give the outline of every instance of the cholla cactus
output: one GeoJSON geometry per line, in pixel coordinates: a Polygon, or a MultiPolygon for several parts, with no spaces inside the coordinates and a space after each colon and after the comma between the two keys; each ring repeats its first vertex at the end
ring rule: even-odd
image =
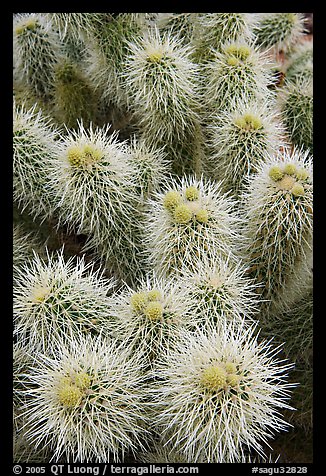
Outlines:
{"type": "MultiPolygon", "coordinates": [[[[245,222],[244,233],[248,240],[246,254],[251,276],[259,283],[264,283],[263,287],[257,290],[264,299],[273,300],[273,304],[277,302],[279,293],[284,289],[284,294],[291,294],[291,278],[301,271],[306,269],[306,263],[312,247],[312,220],[313,198],[312,173],[312,159],[308,153],[296,149],[292,152],[285,151],[262,162],[257,173],[250,178],[246,186],[246,192],[244,196],[244,204],[245,222]]],[[[297,287],[297,281],[292,279],[292,283],[297,287]]]]}
{"type": "Polygon", "coordinates": [[[22,416],[28,422],[23,435],[36,451],[48,448],[53,452],[52,460],[58,460],[64,452],[67,461],[78,462],[98,462],[119,461],[127,451],[144,450],[143,441],[148,431],[145,429],[146,417],[143,410],[141,361],[134,358],[130,359],[125,349],[100,336],[94,338],[75,335],[72,339],[53,342],[53,357],[39,352],[35,356],[35,363],[24,376],[26,388],[22,392],[26,402],[22,416]]]}
{"type": "Polygon", "coordinates": [[[36,351],[40,351],[41,347],[39,342],[36,343],[35,347],[30,347],[29,344],[20,340],[13,343],[13,350],[12,354],[13,358],[13,371],[12,375],[13,391],[13,411],[15,431],[18,437],[23,423],[21,417],[21,407],[23,407],[25,403],[25,399],[21,392],[25,387],[23,374],[27,372],[30,367],[34,365],[34,359],[36,351]]]}
{"type": "Polygon", "coordinates": [[[296,412],[290,415],[290,420],[295,427],[300,427],[307,431],[311,430],[313,422],[312,414],[313,404],[313,374],[312,370],[313,356],[313,277],[311,269],[304,269],[291,278],[291,286],[285,287],[281,295],[278,299],[277,305],[269,311],[268,315],[262,315],[260,322],[263,336],[269,336],[274,335],[274,343],[284,343],[283,348],[283,355],[295,363],[295,370],[291,379],[299,383],[298,387],[294,390],[292,398],[292,404],[297,408],[296,412]]]}
{"type": "Polygon", "coordinates": [[[47,13],[46,15],[49,20],[55,25],[62,40],[68,35],[72,35],[77,39],[81,35],[85,34],[85,28],[89,28],[92,23],[100,21],[105,16],[100,13],[47,13]]]}
{"type": "Polygon", "coordinates": [[[273,446],[287,457],[304,431],[306,437],[304,453],[290,455],[308,459],[312,423],[312,197],[312,42],[303,27],[309,13],[86,13],[14,13],[13,87],[14,111],[14,221],[24,228],[14,228],[14,457],[16,462],[91,462],[227,463],[268,462],[269,438],[292,422],[295,427],[289,438],[279,434],[273,446]],[[282,349],[275,361],[276,351],[260,337],[270,339],[282,349]],[[287,361],[296,363],[294,371],[286,381],[287,361]],[[288,389],[298,383],[288,403],[288,389]]]}
{"type": "MultiPolygon", "coordinates": [[[[291,285],[287,285],[278,292],[277,300],[274,300],[271,304],[268,315],[261,316],[267,326],[273,322],[273,319],[279,320],[283,313],[287,314],[293,311],[295,315],[300,313],[300,308],[305,309],[306,303],[312,300],[313,284],[313,248],[311,243],[311,247],[306,249],[305,259],[297,263],[297,265],[289,275],[288,282],[291,285]]],[[[301,331],[297,331],[293,337],[295,339],[300,335],[301,331]]],[[[299,319],[303,319],[302,323],[306,321],[303,315],[299,319]]],[[[281,340],[283,342],[288,341],[288,338],[281,340]]],[[[298,327],[302,327],[300,323],[298,327]]],[[[309,309],[310,304],[307,304],[309,309]]],[[[302,312],[306,315],[306,312],[302,312]]],[[[310,318],[308,318],[307,324],[310,318]]],[[[291,318],[289,318],[290,323],[291,318]]]]}
{"type": "Polygon", "coordinates": [[[24,435],[24,431],[26,431],[26,422],[22,415],[26,402],[25,396],[22,392],[26,389],[26,384],[24,376],[35,363],[35,355],[42,349],[38,341],[32,348],[19,340],[13,344],[13,373],[12,377],[13,389],[13,461],[16,463],[22,462],[37,463],[48,461],[51,457],[51,453],[48,448],[44,448],[37,450],[29,443],[24,435]]]}
{"type": "Polygon", "coordinates": [[[170,169],[170,161],[167,159],[163,149],[155,149],[152,147],[148,147],[143,141],[138,139],[136,136],[132,136],[130,141],[129,148],[130,160],[137,171],[139,180],[138,184],[139,194],[145,200],[153,191],[157,190],[159,186],[166,178],[170,169]]]}
{"type": "Polygon", "coordinates": [[[107,294],[113,290],[115,284],[113,279],[109,280],[103,277],[100,271],[95,271],[92,264],[86,264],[84,258],[78,258],[75,264],[73,257],[65,261],[62,250],[54,255],[48,255],[46,262],[35,254],[32,260],[19,268],[15,269],[16,279],[14,294],[14,300],[15,332],[19,339],[26,340],[32,345],[41,342],[42,350],[46,351],[50,345],[52,339],[57,338],[65,334],[70,335],[78,331],[97,333],[103,327],[108,335],[110,331],[108,308],[109,303],[107,294]],[[100,319],[101,326],[97,325],[100,319]]]}
{"type": "Polygon", "coordinates": [[[207,64],[206,68],[207,84],[204,85],[204,100],[210,110],[219,113],[222,109],[227,110],[235,102],[242,100],[246,101],[255,100],[259,101],[267,98],[271,96],[271,92],[268,87],[274,83],[271,72],[271,62],[267,55],[261,51],[253,44],[242,41],[231,43],[227,43],[222,46],[220,51],[216,52],[213,59],[207,64]]]}
{"type": "Polygon", "coordinates": [[[134,110],[144,139],[148,144],[169,145],[169,153],[173,154],[172,144],[178,143],[180,148],[185,142],[185,136],[190,135],[199,119],[196,110],[198,106],[196,96],[196,81],[197,73],[196,66],[189,60],[190,48],[183,45],[180,39],[169,34],[171,33],[161,34],[155,29],[150,31],[140,39],[129,42],[129,53],[126,60],[123,74],[126,91],[129,96],[131,106],[134,110]]]}
{"type": "Polygon", "coordinates": [[[60,208],[60,222],[69,224],[77,228],[78,232],[91,232],[94,227],[98,228],[105,209],[105,221],[111,229],[115,222],[115,215],[128,215],[128,203],[135,200],[132,190],[134,186],[136,170],[130,163],[126,148],[126,143],[118,141],[117,133],[110,134],[110,124],[106,127],[93,129],[92,125],[86,129],[81,123],[78,130],[61,136],[61,141],[57,143],[55,160],[49,166],[51,184],[55,194],[61,201],[57,204],[60,208]]]}
{"type": "Polygon", "coordinates": [[[185,44],[189,43],[191,41],[197,19],[199,14],[197,13],[159,13],[156,19],[156,24],[159,30],[164,31],[169,31],[173,34],[181,38],[185,44]]]}
{"type": "Polygon", "coordinates": [[[232,201],[228,196],[221,193],[220,184],[203,179],[199,180],[191,177],[185,177],[180,180],[171,178],[167,184],[164,191],[158,192],[149,201],[149,209],[147,215],[147,224],[144,232],[148,251],[149,265],[158,275],[168,276],[174,273],[180,273],[183,266],[190,267],[195,260],[201,259],[206,256],[210,258],[231,255],[233,259],[236,253],[237,239],[238,235],[235,227],[241,221],[235,214],[232,201]]]}
{"type": "Polygon", "coordinates": [[[237,322],[241,324],[253,324],[253,319],[259,308],[259,300],[255,291],[257,284],[245,276],[246,270],[240,263],[232,264],[225,260],[204,258],[193,263],[191,269],[187,269],[183,271],[183,276],[187,283],[189,288],[190,294],[195,303],[193,312],[197,317],[198,323],[205,323],[209,319],[213,325],[221,326],[226,322],[237,322]]]}
{"type": "Polygon", "coordinates": [[[224,181],[226,191],[230,190],[237,196],[242,189],[244,180],[252,173],[257,171],[257,166],[264,155],[276,153],[284,140],[284,128],[281,121],[280,116],[269,102],[254,102],[240,101],[229,110],[222,112],[215,119],[210,126],[212,155],[208,158],[211,165],[212,172],[217,179],[224,181]]]}
{"type": "Polygon", "coordinates": [[[58,133],[47,118],[40,111],[36,112],[35,107],[27,110],[23,107],[17,107],[14,101],[13,110],[13,177],[14,199],[23,211],[26,207],[30,214],[39,217],[44,220],[53,213],[54,205],[48,192],[47,187],[48,180],[47,167],[47,162],[53,159],[56,144],[55,143],[58,133]]]}
{"type": "Polygon", "coordinates": [[[105,13],[103,13],[91,19],[86,26],[89,57],[87,70],[92,84],[96,87],[104,102],[111,102],[120,109],[128,105],[128,99],[121,80],[121,75],[124,71],[124,63],[127,53],[127,48],[128,42],[136,38],[141,37],[143,29],[142,23],[139,18],[139,14],[127,13],[121,13],[115,16],[105,13]]]}
{"type": "Polygon", "coordinates": [[[87,128],[96,115],[97,99],[94,92],[85,75],[81,72],[79,67],[72,62],[66,60],[58,64],[55,69],[54,80],[54,98],[53,115],[59,123],[63,123],[69,128],[77,128],[78,121],[82,121],[87,128]]]}
{"type": "Polygon", "coordinates": [[[302,77],[295,82],[288,81],[281,92],[280,97],[280,102],[284,118],[284,122],[292,142],[298,146],[313,150],[313,83],[311,79],[302,77]]]}
{"type": "Polygon", "coordinates": [[[153,275],[137,285],[136,291],[126,285],[124,290],[112,297],[110,307],[110,313],[114,319],[112,329],[113,335],[134,353],[139,353],[149,366],[160,354],[162,350],[172,346],[180,331],[185,328],[193,328],[200,324],[200,317],[193,313],[194,303],[191,298],[187,284],[169,279],[160,279],[153,275]]]}
{"type": "Polygon", "coordinates": [[[277,316],[275,312],[266,319],[261,321],[262,331],[265,335],[274,335],[276,342],[284,343],[284,352],[287,357],[298,363],[302,362],[309,367],[312,363],[313,335],[313,299],[312,282],[309,286],[302,286],[301,290],[302,296],[295,301],[292,306],[279,311],[277,316]]]}
{"type": "Polygon", "coordinates": [[[313,41],[305,41],[298,44],[290,55],[287,61],[285,69],[285,73],[287,80],[296,81],[301,78],[305,78],[311,80],[313,79],[313,41]]]}
{"type": "Polygon", "coordinates": [[[305,30],[304,25],[304,18],[302,14],[298,13],[265,13],[258,16],[258,25],[254,30],[258,45],[266,49],[273,47],[277,48],[277,50],[288,50],[298,42],[302,36],[305,30]]]}
{"type": "Polygon", "coordinates": [[[243,458],[245,449],[250,448],[264,456],[262,445],[278,431],[285,429],[289,425],[284,422],[279,410],[292,408],[285,402],[289,397],[290,384],[285,383],[286,375],[291,366],[275,358],[279,350],[266,341],[259,342],[254,335],[254,327],[233,326],[227,325],[218,331],[209,327],[204,331],[198,331],[194,334],[186,332],[173,349],[165,352],[157,363],[155,375],[158,379],[153,390],[153,418],[158,432],[162,435],[165,442],[192,462],[235,462],[243,458]]]}
{"type": "Polygon", "coordinates": [[[137,193],[138,177],[137,168],[131,163],[131,157],[126,142],[118,142],[117,133],[109,134],[110,125],[103,128],[94,128],[90,126],[87,130],[81,124],[79,129],[63,136],[61,142],[57,144],[56,153],[48,167],[49,175],[49,182],[53,195],[53,200],[57,202],[59,223],[63,223],[80,233],[88,234],[87,249],[94,249],[108,265],[110,261],[117,266],[117,271],[125,275],[131,267],[133,273],[138,266],[137,223],[137,209],[138,197],[137,193]]]}
{"type": "Polygon", "coordinates": [[[13,46],[14,56],[14,65],[20,82],[29,89],[36,98],[40,98],[46,101],[52,97],[53,91],[54,68],[58,61],[62,56],[60,41],[59,36],[52,30],[51,25],[43,14],[22,14],[14,16],[14,42],[13,46]]]}
{"type": "Polygon", "coordinates": [[[20,266],[33,257],[33,250],[39,250],[39,245],[36,238],[30,233],[26,233],[21,226],[17,224],[13,226],[13,263],[14,267],[20,266]]]}
{"type": "Polygon", "coordinates": [[[235,42],[241,39],[242,40],[250,42],[254,40],[253,28],[257,25],[256,15],[244,13],[207,13],[199,15],[195,24],[195,32],[193,36],[192,43],[194,47],[193,57],[196,62],[208,61],[213,59],[215,50],[219,51],[226,42],[235,42]]]}

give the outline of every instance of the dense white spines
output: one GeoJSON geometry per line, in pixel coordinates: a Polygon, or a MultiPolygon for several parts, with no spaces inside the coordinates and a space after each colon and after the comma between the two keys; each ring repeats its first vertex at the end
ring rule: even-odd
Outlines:
{"type": "Polygon", "coordinates": [[[286,375],[291,366],[275,358],[280,349],[271,347],[270,343],[265,341],[259,342],[254,334],[254,328],[245,329],[241,326],[234,327],[229,325],[219,332],[209,327],[205,332],[197,331],[195,335],[187,332],[174,348],[163,355],[156,366],[157,381],[153,390],[153,417],[157,431],[163,436],[165,443],[186,456],[188,462],[235,462],[243,459],[245,450],[249,448],[263,455],[262,445],[278,431],[285,429],[288,425],[284,422],[279,409],[291,408],[286,402],[289,397],[289,384],[285,383],[286,375]]]}
{"type": "Polygon", "coordinates": [[[129,145],[130,161],[134,166],[138,174],[138,183],[139,195],[144,199],[151,195],[154,190],[157,190],[160,185],[166,178],[170,169],[170,162],[166,157],[164,149],[157,149],[146,145],[145,141],[140,140],[135,136],[133,136],[130,141],[129,145]]]}
{"type": "Polygon", "coordinates": [[[134,188],[134,178],[135,170],[130,163],[125,144],[117,140],[117,133],[109,134],[110,126],[95,129],[91,126],[86,130],[81,123],[79,130],[70,132],[57,144],[55,162],[52,163],[51,185],[59,201],[60,213],[60,221],[75,226],[78,232],[90,232],[107,223],[107,227],[113,227],[115,223],[115,216],[128,215],[128,204],[135,198],[129,190],[134,188]]]}
{"type": "Polygon", "coordinates": [[[195,261],[190,269],[186,269],[182,274],[189,288],[190,294],[195,303],[193,313],[197,316],[198,324],[205,324],[207,321],[219,327],[227,322],[237,322],[241,324],[244,322],[252,323],[253,319],[259,308],[259,301],[255,289],[258,285],[246,276],[246,270],[242,265],[230,263],[226,260],[218,259],[205,259],[195,261]]]}
{"type": "Polygon", "coordinates": [[[277,48],[279,50],[287,50],[298,42],[301,38],[304,32],[304,19],[301,13],[265,13],[258,16],[258,25],[254,30],[257,40],[257,44],[266,49],[273,47],[277,48]]]}
{"type": "Polygon", "coordinates": [[[280,115],[268,101],[260,102],[238,101],[231,109],[220,113],[212,122],[209,129],[211,137],[211,154],[208,159],[211,164],[212,172],[217,179],[224,180],[226,190],[230,190],[237,195],[242,189],[244,180],[251,174],[257,171],[257,165],[266,154],[275,154],[284,142],[285,134],[280,115]]]}
{"type": "Polygon", "coordinates": [[[31,215],[41,217],[43,220],[52,214],[54,207],[50,194],[47,187],[48,181],[48,170],[47,165],[50,160],[54,160],[56,145],[57,132],[47,118],[43,116],[42,111],[36,112],[36,107],[26,110],[24,106],[18,108],[14,101],[13,110],[13,177],[14,199],[22,210],[26,208],[31,215]]]}
{"type": "Polygon", "coordinates": [[[283,453],[282,460],[309,457],[312,416],[312,163],[313,47],[310,13],[18,13],[14,14],[13,48],[14,144],[14,221],[23,227],[14,229],[14,462],[42,462],[205,463],[210,462],[267,463],[271,447],[283,453]],[[281,435],[269,442],[274,433],[286,428],[285,420],[295,425],[289,436],[281,435]],[[273,347],[280,346],[279,362],[274,360],[274,350],[260,338],[272,339],[273,347]],[[286,382],[287,362],[296,364],[286,382]],[[22,236],[22,231],[37,231],[38,247],[32,234],[22,236]],[[104,383],[99,368],[107,369],[109,377],[104,383]],[[290,386],[299,381],[287,403],[290,386]]]}
{"type": "Polygon", "coordinates": [[[280,92],[280,104],[284,118],[284,122],[292,143],[299,147],[313,150],[313,83],[311,78],[302,76],[296,82],[288,81],[285,83],[283,88],[280,92]]]}
{"type": "Polygon", "coordinates": [[[303,77],[308,78],[312,80],[313,76],[313,41],[304,41],[295,46],[293,50],[290,54],[285,64],[285,74],[287,79],[291,81],[295,81],[303,77]]]}
{"type": "Polygon", "coordinates": [[[47,17],[51,20],[58,30],[61,38],[64,39],[69,35],[73,35],[76,39],[81,37],[79,35],[85,35],[92,24],[101,19],[101,13],[46,13],[47,17]]]}
{"type": "Polygon", "coordinates": [[[194,48],[193,57],[199,62],[211,60],[214,56],[214,51],[221,49],[226,42],[234,42],[240,39],[250,42],[254,40],[253,28],[257,25],[256,15],[243,13],[207,13],[199,15],[195,22],[195,32],[192,41],[194,48]]]}
{"type": "Polygon", "coordinates": [[[33,95],[46,100],[51,98],[53,85],[54,68],[58,61],[62,56],[60,41],[58,35],[51,29],[51,24],[44,15],[40,14],[29,13],[14,16],[14,34],[13,38],[14,64],[18,80],[21,83],[30,90],[33,95]]]}
{"type": "Polygon", "coordinates": [[[159,279],[153,274],[137,285],[136,291],[127,286],[111,298],[110,307],[110,312],[114,319],[112,329],[113,335],[134,353],[140,354],[148,366],[159,356],[164,349],[171,347],[183,328],[193,328],[200,324],[200,317],[193,312],[194,302],[190,296],[188,287],[184,282],[171,279],[159,279]]]}
{"type": "Polygon", "coordinates": [[[14,291],[14,300],[15,332],[19,339],[27,339],[31,345],[41,343],[43,351],[47,350],[53,338],[59,338],[66,334],[70,335],[78,331],[98,333],[101,328],[105,328],[105,333],[110,333],[107,295],[114,287],[114,281],[104,278],[100,271],[95,271],[92,264],[86,264],[84,258],[79,258],[75,263],[72,257],[65,261],[62,251],[52,255],[48,255],[46,262],[35,253],[33,259],[15,270],[16,281],[14,291]],[[101,320],[101,326],[97,325],[101,320]]]}
{"type": "Polygon", "coordinates": [[[49,166],[50,174],[50,185],[59,210],[59,217],[60,223],[64,223],[79,233],[88,234],[87,248],[94,249],[108,265],[110,260],[115,263],[118,272],[127,273],[129,268],[137,265],[137,258],[138,248],[136,227],[138,222],[137,213],[138,194],[137,196],[138,171],[131,161],[131,156],[126,143],[118,140],[117,133],[109,133],[110,125],[103,128],[95,128],[91,126],[86,130],[81,124],[79,129],[64,136],[58,145],[55,158],[49,166]]]}
{"type": "Polygon", "coordinates": [[[237,243],[238,235],[236,229],[239,219],[235,214],[233,201],[226,195],[221,192],[219,183],[212,182],[204,179],[198,180],[192,177],[185,177],[181,179],[171,179],[167,184],[164,191],[158,192],[149,201],[149,205],[146,228],[144,233],[148,251],[149,265],[158,275],[170,275],[174,273],[179,274],[183,266],[190,267],[195,260],[205,257],[227,256],[231,255],[233,260],[237,252],[237,243]]]}
{"type": "Polygon", "coordinates": [[[143,410],[141,388],[143,381],[140,362],[134,358],[130,359],[125,350],[100,336],[96,338],[76,336],[71,339],[53,343],[53,356],[37,353],[34,364],[25,375],[26,390],[21,390],[26,402],[23,411],[23,416],[27,423],[24,434],[27,440],[37,450],[47,448],[51,449],[53,453],[52,461],[56,461],[64,454],[67,461],[74,462],[106,462],[123,460],[126,452],[144,448],[143,442],[147,432],[145,428],[146,417],[143,410]]]}
{"type": "Polygon", "coordinates": [[[22,226],[16,224],[13,227],[13,265],[16,266],[23,264],[33,256],[33,249],[38,251],[39,245],[35,237],[30,233],[25,232],[22,226]]]}
{"type": "Polygon", "coordinates": [[[159,30],[166,31],[170,31],[174,35],[178,36],[183,40],[186,45],[192,38],[199,13],[159,13],[156,19],[156,24],[159,30]]]}
{"type": "Polygon", "coordinates": [[[55,68],[53,90],[54,88],[53,109],[53,115],[60,124],[64,124],[69,128],[78,128],[78,122],[82,121],[85,127],[89,126],[90,122],[96,117],[97,98],[93,89],[86,76],[81,70],[80,66],[71,61],[67,60],[58,64],[55,68]]]}
{"type": "Polygon", "coordinates": [[[290,286],[294,276],[302,269],[306,270],[306,263],[312,249],[312,224],[313,202],[312,167],[312,159],[307,152],[296,149],[292,152],[286,151],[262,161],[258,172],[250,178],[247,184],[244,199],[245,226],[244,233],[247,239],[246,258],[250,271],[251,276],[264,285],[260,290],[264,298],[277,300],[279,295],[286,286],[290,286]]]}
{"type": "Polygon", "coordinates": [[[125,91],[121,77],[125,69],[124,64],[128,49],[128,42],[136,38],[141,37],[144,26],[142,14],[138,14],[128,13],[122,13],[118,14],[114,17],[110,14],[101,13],[98,17],[92,18],[87,29],[88,56],[87,61],[88,65],[87,70],[90,80],[95,86],[102,98],[104,102],[113,104],[120,109],[128,105],[128,96],[125,91]]]}
{"type": "Polygon", "coordinates": [[[130,103],[139,119],[139,124],[142,128],[144,137],[148,143],[170,144],[174,140],[182,140],[188,129],[192,130],[197,119],[196,109],[196,79],[197,75],[196,66],[189,59],[190,51],[189,47],[183,46],[181,40],[168,33],[160,34],[157,29],[152,29],[140,39],[128,43],[129,50],[123,75],[125,83],[126,91],[130,98],[130,103]]]}
{"type": "Polygon", "coordinates": [[[243,41],[225,43],[220,51],[216,51],[212,60],[206,64],[206,70],[207,82],[204,86],[203,92],[205,104],[209,107],[210,111],[220,112],[229,108],[231,104],[239,100],[265,100],[272,94],[269,88],[273,83],[273,79],[271,73],[271,62],[267,55],[259,50],[254,44],[243,41]]]}

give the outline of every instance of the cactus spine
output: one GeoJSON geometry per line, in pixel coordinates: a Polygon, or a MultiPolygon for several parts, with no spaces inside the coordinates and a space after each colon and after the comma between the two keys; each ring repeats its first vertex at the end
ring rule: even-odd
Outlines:
{"type": "Polygon", "coordinates": [[[48,180],[47,167],[47,162],[53,159],[55,152],[56,144],[56,140],[58,133],[52,125],[49,119],[44,116],[41,111],[36,112],[35,106],[28,110],[21,106],[16,106],[14,101],[13,112],[13,177],[14,199],[22,210],[28,208],[30,213],[34,216],[42,217],[43,220],[53,213],[54,205],[47,187],[48,180]]]}
{"type": "Polygon", "coordinates": [[[312,218],[313,208],[312,159],[307,152],[296,149],[292,152],[285,151],[262,162],[258,172],[247,183],[244,198],[244,210],[246,221],[244,234],[248,240],[246,251],[247,261],[250,273],[257,283],[262,283],[263,287],[257,290],[263,298],[277,303],[279,293],[289,287],[294,278],[302,269],[306,269],[306,261],[311,252],[312,244],[312,218]]]}
{"type": "Polygon", "coordinates": [[[231,190],[236,196],[242,190],[244,181],[251,174],[257,171],[257,166],[263,156],[277,152],[281,144],[284,143],[285,133],[280,116],[270,102],[250,102],[240,101],[229,111],[222,112],[210,125],[211,143],[211,154],[210,159],[212,172],[217,179],[224,180],[225,191],[231,190]]]}
{"type": "Polygon", "coordinates": [[[193,262],[204,257],[213,258],[217,256],[224,257],[231,255],[233,260],[236,256],[237,240],[239,236],[235,230],[235,226],[240,220],[234,213],[232,200],[220,191],[220,184],[203,179],[199,180],[189,177],[185,177],[180,180],[170,180],[164,191],[157,192],[149,201],[149,208],[145,236],[148,252],[149,267],[161,276],[178,275],[184,266],[191,268],[193,262]]]}

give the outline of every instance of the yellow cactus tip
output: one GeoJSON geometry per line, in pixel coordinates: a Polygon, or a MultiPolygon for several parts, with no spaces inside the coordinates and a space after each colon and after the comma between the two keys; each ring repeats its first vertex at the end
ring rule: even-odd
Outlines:
{"type": "Polygon", "coordinates": [[[289,163],[284,166],[283,171],[286,174],[291,175],[295,175],[297,173],[297,169],[295,165],[289,163]]]}
{"type": "Polygon", "coordinates": [[[262,127],[262,123],[261,119],[253,114],[249,113],[246,113],[243,117],[248,127],[255,130],[259,129],[262,127]]]}
{"type": "Polygon", "coordinates": [[[88,167],[100,161],[103,157],[103,153],[92,144],[86,144],[83,146],[73,146],[68,149],[67,154],[68,160],[70,164],[74,167],[79,168],[88,167]]]}
{"type": "Polygon", "coordinates": [[[242,116],[235,119],[234,122],[237,126],[243,129],[248,130],[257,130],[261,128],[262,126],[262,122],[260,118],[250,113],[247,113],[242,116]]]}
{"type": "Polygon", "coordinates": [[[103,153],[97,148],[92,144],[86,144],[83,149],[84,161],[86,165],[90,165],[97,162],[103,158],[103,153]]]}
{"type": "Polygon", "coordinates": [[[89,388],[92,380],[90,376],[85,372],[81,372],[76,374],[75,374],[72,379],[73,383],[79,388],[81,389],[85,389],[89,388]]]}
{"type": "Polygon", "coordinates": [[[139,292],[141,293],[136,293],[131,296],[130,299],[130,303],[133,310],[137,312],[142,311],[146,305],[148,300],[147,294],[144,292],[139,292]]]}
{"type": "Polygon", "coordinates": [[[237,58],[233,57],[229,57],[227,61],[228,65],[231,66],[238,66],[240,62],[239,61],[237,58]]]}
{"type": "Polygon", "coordinates": [[[237,387],[240,381],[240,376],[236,374],[228,374],[227,377],[227,381],[228,385],[234,388],[235,387],[237,387]]]}
{"type": "Polygon", "coordinates": [[[59,401],[63,406],[68,408],[77,407],[81,402],[83,394],[80,388],[74,385],[64,382],[58,392],[58,397],[59,401]]]}
{"type": "Polygon", "coordinates": [[[281,180],[283,178],[284,174],[281,169],[280,167],[276,166],[272,166],[269,171],[269,176],[272,180],[277,181],[281,180]]]}
{"type": "Polygon", "coordinates": [[[68,149],[67,154],[69,162],[71,165],[77,167],[81,165],[82,161],[82,155],[83,155],[79,147],[72,147],[68,149]]]}
{"type": "Polygon", "coordinates": [[[246,122],[244,118],[242,117],[238,117],[234,120],[234,124],[242,129],[245,129],[246,127],[246,122]]]}
{"type": "Polygon", "coordinates": [[[228,374],[232,374],[236,373],[237,369],[236,364],[232,362],[226,362],[225,364],[225,368],[228,374]]]}
{"type": "Polygon", "coordinates": [[[302,168],[303,169],[298,170],[296,174],[297,181],[298,180],[304,180],[308,179],[310,175],[308,171],[306,169],[302,168]]]}
{"type": "Polygon", "coordinates": [[[251,51],[249,47],[244,45],[238,48],[238,57],[242,60],[246,60],[250,55],[251,51]]]}
{"type": "Polygon", "coordinates": [[[199,190],[194,186],[190,186],[186,188],[185,195],[187,199],[187,200],[191,201],[198,200],[199,196],[199,190]]]}
{"type": "Polygon", "coordinates": [[[240,46],[236,45],[229,45],[225,50],[226,53],[232,57],[243,61],[247,59],[250,56],[251,50],[248,46],[244,45],[240,46]]]}
{"type": "Polygon", "coordinates": [[[181,224],[185,224],[189,222],[192,218],[192,212],[190,208],[186,205],[182,204],[177,206],[174,212],[174,218],[175,222],[181,224]]]}
{"type": "Polygon", "coordinates": [[[155,289],[153,289],[147,292],[147,297],[149,301],[158,301],[162,299],[162,294],[159,290],[155,289]]]}
{"type": "Polygon", "coordinates": [[[218,392],[223,389],[224,389],[227,383],[227,374],[225,370],[222,366],[218,365],[213,365],[208,367],[202,372],[200,380],[201,385],[207,390],[211,392],[218,392]]]}
{"type": "Polygon", "coordinates": [[[158,51],[155,51],[148,53],[147,57],[147,61],[149,62],[156,63],[160,62],[163,57],[163,53],[158,51]]]}
{"type": "Polygon", "coordinates": [[[226,54],[235,56],[237,55],[238,47],[236,45],[232,44],[228,46],[224,50],[226,54]]]}
{"type": "Polygon", "coordinates": [[[144,310],[144,313],[150,320],[155,321],[161,319],[163,315],[163,304],[158,301],[150,301],[144,310]]]}
{"type": "Polygon", "coordinates": [[[305,191],[303,185],[299,183],[295,183],[291,190],[291,193],[295,196],[303,196],[305,195],[305,191]]]}
{"type": "Polygon", "coordinates": [[[177,206],[181,204],[182,199],[180,194],[176,191],[168,191],[164,197],[163,204],[164,208],[171,212],[173,212],[177,206]]]}
{"type": "Polygon", "coordinates": [[[207,223],[208,221],[208,214],[207,210],[203,209],[200,209],[196,214],[195,216],[197,221],[199,221],[201,223],[207,223]]]}
{"type": "Polygon", "coordinates": [[[290,22],[290,23],[295,24],[297,20],[296,14],[294,13],[288,13],[287,17],[290,22]]]}
{"type": "Polygon", "coordinates": [[[36,19],[31,18],[16,26],[15,31],[17,35],[21,35],[22,34],[27,30],[33,30],[36,28],[37,24],[37,23],[36,19]]]}
{"type": "Polygon", "coordinates": [[[45,301],[48,296],[50,292],[50,288],[41,286],[34,288],[32,292],[32,302],[35,303],[40,303],[45,301]]]}

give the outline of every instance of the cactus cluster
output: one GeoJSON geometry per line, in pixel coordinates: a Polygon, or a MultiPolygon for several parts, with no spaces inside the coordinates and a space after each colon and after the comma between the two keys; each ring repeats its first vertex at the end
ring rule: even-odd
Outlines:
{"type": "Polygon", "coordinates": [[[14,212],[13,245],[13,358],[14,462],[211,463],[286,462],[287,448],[280,448],[279,440],[286,431],[291,432],[290,442],[312,431],[312,262],[313,245],[312,102],[312,41],[306,39],[303,14],[297,13],[16,13],[13,20],[13,190],[14,212]],[[275,70],[284,74],[285,81],[277,81],[275,70]]]}
{"type": "Polygon", "coordinates": [[[258,15],[258,24],[254,30],[258,44],[264,49],[273,47],[278,50],[285,51],[294,46],[300,39],[303,35],[305,30],[304,19],[303,15],[299,13],[266,13],[258,15]]]}

